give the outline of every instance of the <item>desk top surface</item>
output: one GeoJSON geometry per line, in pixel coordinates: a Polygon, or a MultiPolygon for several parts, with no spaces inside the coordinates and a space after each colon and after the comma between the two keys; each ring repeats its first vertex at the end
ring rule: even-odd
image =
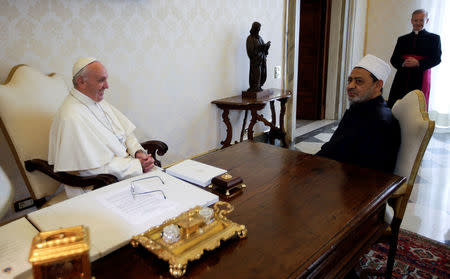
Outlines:
{"type": "Polygon", "coordinates": [[[244,98],[240,95],[234,96],[212,101],[213,104],[220,105],[238,105],[245,106],[255,104],[264,104],[270,101],[286,98],[291,98],[292,94],[289,90],[271,89],[269,89],[273,91],[270,95],[261,97],[259,98],[244,98]]]}
{"type": "MultiPolygon", "coordinates": [[[[248,232],[247,238],[239,240],[229,240],[213,251],[205,253],[199,260],[189,263],[184,278],[286,278],[308,276],[312,268],[340,245],[344,238],[348,238],[375,210],[380,210],[387,198],[406,180],[401,177],[341,163],[324,158],[260,143],[244,142],[200,157],[195,160],[228,170],[230,174],[242,177],[247,187],[242,194],[229,201],[236,209],[227,216],[234,222],[246,225],[248,232]]],[[[143,249],[134,249],[129,245],[93,263],[93,274],[98,278],[108,278],[115,276],[130,278],[170,278],[168,264],[143,249]]]]}

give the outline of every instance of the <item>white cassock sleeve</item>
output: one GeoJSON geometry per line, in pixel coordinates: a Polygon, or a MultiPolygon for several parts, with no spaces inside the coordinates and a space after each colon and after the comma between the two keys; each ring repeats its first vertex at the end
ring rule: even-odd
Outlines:
{"type": "Polygon", "coordinates": [[[142,174],[143,172],[141,164],[139,160],[131,157],[114,157],[110,162],[98,168],[91,169],[82,171],[80,171],[80,176],[87,176],[92,175],[103,174],[107,173],[116,176],[120,180],[126,179],[132,177],[142,174]]]}
{"type": "Polygon", "coordinates": [[[146,153],[146,151],[141,145],[133,133],[132,133],[127,136],[125,143],[127,147],[127,151],[134,159],[135,157],[135,153],[140,150],[146,153]]]}

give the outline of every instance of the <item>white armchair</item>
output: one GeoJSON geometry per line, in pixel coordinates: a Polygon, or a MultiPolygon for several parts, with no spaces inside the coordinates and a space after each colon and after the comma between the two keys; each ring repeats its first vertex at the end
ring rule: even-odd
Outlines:
{"type": "MultiPolygon", "coordinates": [[[[26,185],[37,207],[41,206],[47,202],[46,197],[54,195],[61,183],[73,186],[93,186],[97,188],[118,181],[115,176],[107,174],[86,177],[82,177],[64,172],[54,172],[53,167],[47,163],[49,139],[49,133],[53,117],[72,87],[71,81],[58,74],[46,75],[26,65],[18,65],[12,69],[4,85],[0,85],[0,127],[7,140],[26,185]]],[[[155,164],[160,166],[155,153],[161,156],[169,149],[165,143],[155,140],[140,144],[155,158],[155,164]]],[[[55,197],[57,201],[65,198],[64,190],[61,196],[55,197]]]]}
{"type": "Polygon", "coordinates": [[[415,90],[410,92],[403,98],[397,101],[392,108],[393,115],[399,120],[401,131],[401,143],[394,174],[406,177],[407,181],[393,195],[388,204],[392,206],[393,212],[387,220],[389,226],[385,234],[380,241],[389,243],[389,253],[385,272],[381,274],[377,272],[367,272],[371,275],[383,275],[387,278],[391,278],[394,264],[400,226],[403,219],[407,204],[423,157],[435,127],[435,123],[429,119],[424,96],[420,90],[415,90]]]}

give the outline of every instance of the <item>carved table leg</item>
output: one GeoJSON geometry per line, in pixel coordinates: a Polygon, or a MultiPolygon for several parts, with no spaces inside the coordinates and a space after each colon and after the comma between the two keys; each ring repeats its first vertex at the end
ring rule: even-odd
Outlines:
{"type": "Polygon", "coordinates": [[[273,137],[274,132],[275,132],[273,127],[276,127],[276,115],[275,110],[274,101],[270,101],[270,107],[272,120],[271,123],[272,123],[271,132],[269,132],[269,143],[273,145],[275,142],[275,137],[273,137]]]}
{"type": "Polygon", "coordinates": [[[251,109],[251,119],[248,130],[248,138],[249,140],[253,140],[253,128],[257,121],[258,116],[257,115],[257,109],[258,108],[254,107],[252,108],[251,109]]]}
{"type": "Polygon", "coordinates": [[[284,126],[284,117],[286,109],[286,103],[288,99],[286,97],[285,99],[281,99],[279,100],[280,104],[280,118],[279,123],[280,121],[281,138],[283,146],[284,147],[288,146],[287,145],[286,140],[286,134],[284,126]]]}
{"type": "Polygon", "coordinates": [[[270,101],[270,106],[272,119],[272,123],[275,127],[276,125],[276,114],[275,110],[274,101],[270,101]]]}
{"type": "Polygon", "coordinates": [[[223,141],[221,141],[222,147],[222,149],[227,147],[231,145],[232,133],[232,126],[229,119],[228,114],[229,116],[229,109],[227,108],[222,108],[223,110],[222,118],[226,126],[227,135],[225,140],[223,141]]]}
{"type": "Polygon", "coordinates": [[[243,138],[245,130],[246,123],[248,114],[248,110],[245,110],[244,120],[243,121],[241,133],[240,138],[240,142],[244,141],[243,140],[243,138]]]}

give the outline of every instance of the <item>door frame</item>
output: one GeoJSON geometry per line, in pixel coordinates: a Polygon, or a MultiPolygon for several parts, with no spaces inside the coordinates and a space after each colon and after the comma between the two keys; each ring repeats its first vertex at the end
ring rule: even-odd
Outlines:
{"type": "MultiPolygon", "coordinates": [[[[331,5],[328,53],[325,106],[325,119],[336,120],[340,119],[347,106],[347,98],[345,92],[347,76],[356,59],[360,59],[364,53],[360,53],[361,51],[354,52],[355,46],[364,45],[364,41],[354,37],[356,17],[361,17],[361,13],[357,14],[357,8],[361,8],[361,5],[367,7],[367,0],[360,3],[356,0],[332,0],[331,5]]],[[[298,52],[299,48],[298,44],[299,30],[300,0],[285,0],[285,31],[283,67],[284,72],[283,79],[283,87],[292,92],[297,92],[298,63],[298,52]]],[[[292,145],[295,136],[296,122],[297,97],[294,93],[287,104],[286,121],[287,141],[292,145]]],[[[364,16],[363,21],[367,16],[366,9],[364,9],[364,16]]]]}
{"type": "MultiPolygon", "coordinates": [[[[317,92],[310,92],[315,95],[309,97],[313,97],[312,103],[303,101],[297,98],[297,107],[304,105],[309,105],[304,107],[314,113],[306,113],[308,115],[306,119],[315,119],[319,120],[325,118],[326,97],[327,75],[328,63],[329,41],[331,7],[331,0],[313,0],[313,5],[319,5],[320,9],[320,15],[315,19],[320,19],[319,35],[318,40],[314,40],[314,44],[318,46],[317,55],[314,59],[317,62],[316,69],[311,69],[314,73],[314,85],[317,92]]],[[[299,58],[297,61],[301,66],[302,46],[302,28],[308,29],[312,27],[308,26],[302,27],[302,12],[300,7],[300,28],[298,38],[299,36],[299,58]]],[[[296,115],[298,120],[299,114],[305,116],[305,113],[297,110],[296,115]]],[[[296,91],[295,94],[299,94],[302,92],[296,91]]],[[[306,68],[306,73],[311,70],[306,68]]],[[[301,67],[298,71],[302,72],[301,67]]],[[[300,5],[302,5],[302,1],[300,1],[300,5]]],[[[297,85],[301,87],[301,83],[297,85]]],[[[298,91],[301,88],[297,88],[298,91]]]]}

